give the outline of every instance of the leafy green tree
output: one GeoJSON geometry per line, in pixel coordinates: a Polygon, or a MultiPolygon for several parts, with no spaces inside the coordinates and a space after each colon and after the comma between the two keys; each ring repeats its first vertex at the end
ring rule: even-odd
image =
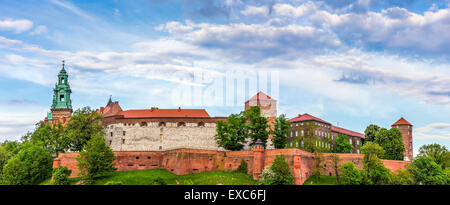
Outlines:
{"type": "Polygon", "coordinates": [[[271,169],[274,173],[273,185],[289,185],[293,184],[294,180],[292,173],[290,172],[290,168],[288,164],[285,160],[285,159],[284,155],[277,155],[275,158],[271,167],[271,169]]]}
{"type": "Polygon", "coordinates": [[[364,155],[363,166],[363,171],[361,174],[363,177],[363,184],[371,185],[372,184],[379,185],[386,184],[390,184],[392,181],[392,174],[390,170],[384,166],[382,162],[378,157],[384,155],[384,151],[382,147],[375,143],[368,142],[360,148],[364,155]]]}
{"type": "Polygon", "coordinates": [[[432,158],[436,163],[440,165],[442,169],[445,169],[446,167],[450,167],[450,153],[445,146],[442,146],[438,144],[434,143],[435,144],[424,145],[420,147],[418,156],[424,156],[432,158]]]}
{"type": "Polygon", "coordinates": [[[68,167],[62,166],[54,169],[53,170],[53,180],[52,184],[57,185],[68,185],[70,184],[69,179],[69,177],[72,172],[72,171],[67,168],[68,167]]]}
{"type": "Polygon", "coordinates": [[[215,135],[215,139],[219,147],[221,147],[225,149],[234,151],[238,150],[242,150],[248,136],[248,130],[246,124],[246,119],[240,114],[234,114],[230,115],[227,119],[227,121],[218,121],[216,128],[217,134],[215,135]]]}
{"type": "Polygon", "coordinates": [[[71,144],[71,151],[81,151],[83,148],[92,137],[98,135],[102,136],[105,135],[103,126],[101,124],[103,117],[102,115],[89,107],[85,107],[77,110],[72,115],[70,120],[66,126],[66,132],[67,136],[70,140],[71,144]]]}
{"type": "Polygon", "coordinates": [[[412,185],[414,184],[414,180],[413,176],[408,170],[404,169],[398,169],[394,175],[393,176],[392,184],[395,185],[412,185]]]}
{"type": "Polygon", "coordinates": [[[344,162],[342,166],[342,170],[340,180],[340,184],[345,185],[361,185],[363,180],[359,170],[355,167],[354,166],[353,162],[344,162]]]}
{"type": "Polygon", "coordinates": [[[248,174],[246,173],[248,173],[248,169],[247,164],[244,160],[242,160],[240,165],[237,169],[236,171],[240,173],[248,174]]]}
{"type": "Polygon", "coordinates": [[[329,155],[328,159],[330,162],[333,169],[334,173],[336,177],[336,181],[339,185],[340,181],[340,173],[339,173],[341,168],[340,164],[341,160],[339,156],[338,155],[333,153],[334,154],[329,155]]]}
{"type": "Polygon", "coordinates": [[[351,153],[353,149],[353,147],[350,143],[349,141],[349,137],[347,135],[340,133],[339,133],[336,140],[336,144],[333,150],[334,153],[351,153]]]}
{"type": "Polygon", "coordinates": [[[264,146],[265,147],[266,147],[269,133],[268,129],[269,127],[268,123],[268,119],[262,115],[260,107],[256,106],[253,106],[244,112],[244,117],[247,119],[248,123],[247,125],[249,133],[249,137],[251,140],[250,146],[254,145],[258,139],[260,139],[264,146]]]}
{"type": "Polygon", "coordinates": [[[380,127],[378,125],[372,124],[368,126],[367,126],[364,132],[365,134],[365,142],[373,142],[375,138],[376,133],[379,131],[380,127]]]}
{"type": "Polygon", "coordinates": [[[105,174],[113,171],[117,169],[113,165],[114,158],[114,154],[110,148],[105,142],[104,138],[99,135],[95,135],[88,141],[86,145],[77,158],[79,170],[80,170],[80,175],[86,179],[88,183],[92,182],[95,176],[101,174],[105,174]]]}
{"type": "Polygon", "coordinates": [[[415,183],[415,184],[424,185],[443,185],[447,184],[447,175],[437,163],[430,157],[423,156],[419,156],[413,159],[413,161],[408,168],[408,170],[413,176],[415,183]]]}
{"type": "Polygon", "coordinates": [[[383,156],[379,157],[383,159],[398,160],[403,160],[403,155],[405,148],[404,149],[404,144],[402,140],[402,136],[400,131],[396,128],[391,128],[390,130],[384,129],[386,128],[382,128],[376,133],[375,137],[374,142],[378,144],[382,147],[385,152],[383,156]]]}
{"type": "Polygon", "coordinates": [[[62,152],[67,152],[70,147],[70,140],[65,133],[65,129],[61,123],[53,124],[46,123],[40,122],[37,127],[35,131],[31,135],[29,141],[35,144],[41,145],[45,148],[55,157],[62,152]]]}
{"type": "Polygon", "coordinates": [[[6,150],[3,146],[0,146],[0,184],[2,181],[3,167],[4,167],[10,158],[11,156],[12,155],[8,152],[6,150]]]}
{"type": "Polygon", "coordinates": [[[273,144],[276,149],[280,149],[285,148],[288,142],[288,136],[290,132],[289,128],[291,123],[287,120],[284,114],[282,114],[276,119],[275,123],[274,128],[271,132],[273,135],[273,144]]]}
{"type": "Polygon", "coordinates": [[[21,143],[17,141],[11,141],[5,140],[1,145],[5,150],[7,152],[11,155],[15,155],[20,151],[22,147],[22,143],[21,143]]]}
{"type": "Polygon", "coordinates": [[[50,177],[52,173],[52,167],[53,159],[50,154],[47,150],[40,146],[27,143],[21,151],[16,155],[9,159],[7,164],[3,167],[3,181],[7,184],[22,184],[24,185],[37,184],[50,177]]]}
{"type": "Polygon", "coordinates": [[[319,181],[320,181],[321,171],[324,167],[324,164],[322,163],[324,160],[323,155],[317,152],[315,153],[314,154],[314,163],[313,176],[315,176],[316,180],[319,181]]]}

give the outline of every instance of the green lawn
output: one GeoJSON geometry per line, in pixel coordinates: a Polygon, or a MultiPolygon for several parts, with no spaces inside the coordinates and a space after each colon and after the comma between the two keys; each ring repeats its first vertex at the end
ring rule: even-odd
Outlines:
{"type": "Polygon", "coordinates": [[[334,176],[329,176],[321,175],[320,178],[320,180],[317,180],[315,176],[312,176],[305,181],[303,185],[336,185],[336,177],[334,176]]]}
{"type": "MultiPolygon", "coordinates": [[[[151,170],[120,171],[118,171],[102,176],[96,177],[94,184],[97,185],[103,185],[106,183],[111,181],[118,182],[125,185],[149,185],[154,184],[155,180],[158,178],[162,179],[167,185],[215,185],[219,184],[228,185],[253,185],[257,183],[252,177],[251,175],[228,171],[223,171],[207,172],[184,175],[176,175],[163,169],[153,169],[151,170]]],[[[71,184],[77,184],[80,178],[71,178],[71,184]]],[[[49,180],[47,180],[40,184],[48,184],[49,180]]]]}

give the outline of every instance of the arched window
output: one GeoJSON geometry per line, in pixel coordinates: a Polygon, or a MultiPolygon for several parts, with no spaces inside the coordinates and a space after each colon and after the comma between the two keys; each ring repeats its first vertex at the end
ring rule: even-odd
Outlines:
{"type": "Polygon", "coordinates": [[[159,127],[165,127],[166,125],[166,123],[164,122],[160,122],[159,125],[159,127]]]}
{"type": "Polygon", "coordinates": [[[177,126],[179,127],[186,126],[185,122],[178,122],[177,126]]]}

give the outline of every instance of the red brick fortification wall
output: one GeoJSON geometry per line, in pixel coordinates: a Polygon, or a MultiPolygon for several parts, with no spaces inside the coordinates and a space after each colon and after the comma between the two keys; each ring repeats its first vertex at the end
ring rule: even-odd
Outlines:
{"type": "MultiPolygon", "coordinates": [[[[347,162],[353,162],[356,168],[362,169],[364,155],[362,154],[348,154],[340,153],[336,155],[338,155],[340,159],[340,164],[342,167],[342,163],[347,162]]],[[[405,166],[411,162],[406,161],[390,160],[382,160],[383,164],[388,168],[394,173],[399,169],[405,169],[405,166]]],[[[322,174],[330,176],[335,176],[334,170],[332,164],[332,163],[328,157],[332,154],[330,153],[324,153],[321,155],[325,158],[323,162],[325,166],[322,172],[322,174]]]]}
{"type": "MultiPolygon", "coordinates": [[[[243,160],[248,164],[248,174],[252,174],[255,179],[258,179],[264,167],[271,166],[274,160],[277,155],[284,155],[294,177],[294,183],[298,185],[303,184],[305,180],[311,176],[314,168],[314,154],[294,148],[284,149],[264,150],[263,148],[254,147],[253,151],[220,151],[189,149],[177,149],[165,151],[138,151],[114,152],[116,159],[113,165],[118,168],[118,171],[137,170],[152,169],[163,168],[175,174],[180,175],[211,171],[228,170],[236,170],[243,160]]],[[[76,158],[79,153],[61,153],[54,161],[53,167],[65,166],[73,171],[70,177],[77,177],[79,172],[76,158]]],[[[341,160],[341,163],[351,161],[359,168],[362,168],[363,154],[338,154],[341,160]]],[[[403,167],[410,162],[405,161],[383,160],[384,165],[389,168],[394,172],[403,167]]],[[[322,172],[322,174],[335,176],[330,160],[328,160],[330,153],[323,153],[325,166],[322,172]]]]}

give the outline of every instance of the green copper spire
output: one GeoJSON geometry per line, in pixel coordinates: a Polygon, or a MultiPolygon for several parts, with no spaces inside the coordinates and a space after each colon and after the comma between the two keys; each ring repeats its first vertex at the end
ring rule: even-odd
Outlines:
{"type": "Polygon", "coordinates": [[[55,86],[54,90],[53,101],[51,108],[54,109],[72,109],[71,100],[70,96],[71,92],[70,86],[68,82],[68,75],[64,67],[65,65],[63,60],[62,63],[62,68],[58,75],[58,81],[55,86]]]}

